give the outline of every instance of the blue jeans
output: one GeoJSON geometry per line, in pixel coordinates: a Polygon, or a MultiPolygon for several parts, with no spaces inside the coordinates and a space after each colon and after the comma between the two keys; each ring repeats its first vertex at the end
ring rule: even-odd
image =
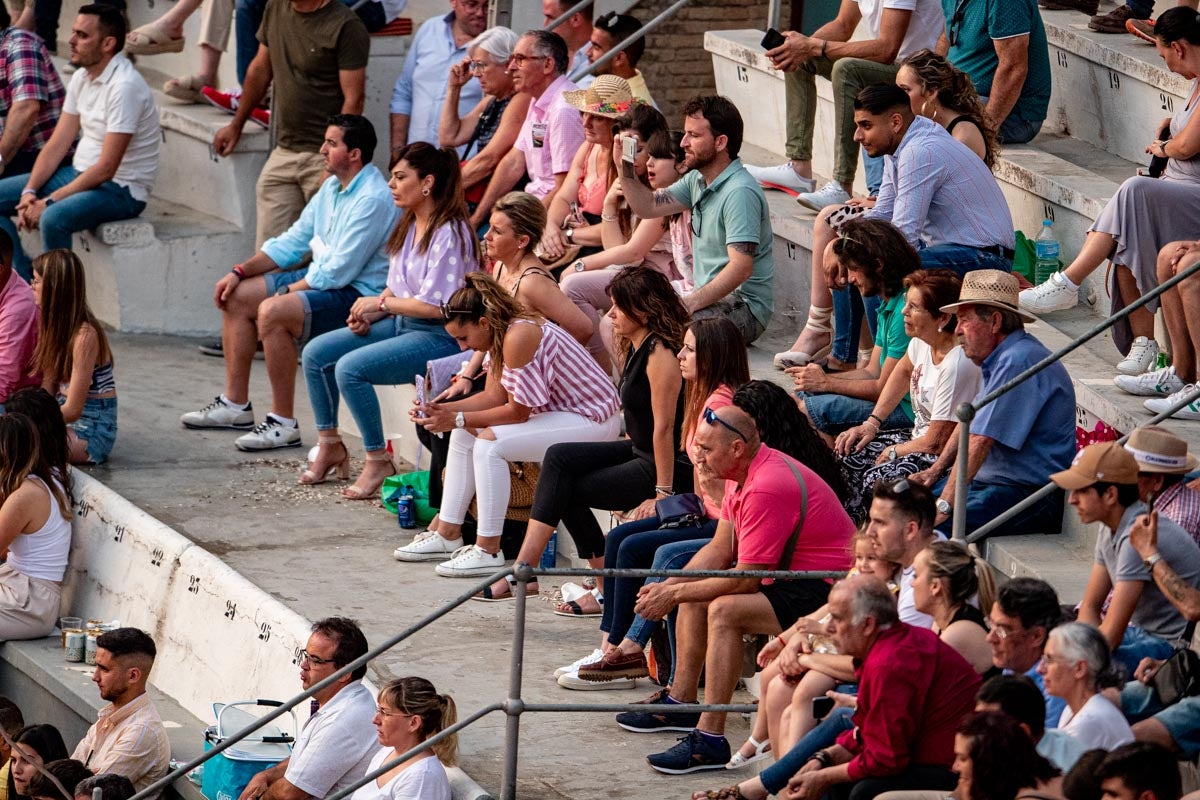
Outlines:
{"type": "Polygon", "coordinates": [[[873,197],[877,195],[882,184],[884,160],[884,156],[873,157],[869,156],[864,147],[860,153],[865,172],[865,178],[869,195],[873,197]]]}
{"type": "Polygon", "coordinates": [[[336,429],[339,394],[344,397],[362,436],[364,449],[369,451],[382,449],[385,445],[380,408],[373,386],[411,383],[417,374],[425,372],[427,362],[458,352],[458,344],[445,331],[441,320],[423,320],[394,315],[373,323],[368,333],[360,336],[344,328],[321,335],[309,342],[302,352],[302,364],[318,431],[336,429]]]}
{"type": "MultiPolygon", "coordinates": [[[[93,229],[101,223],[132,218],[141,213],[146,204],[133,198],[128,189],[110,180],[93,189],[77,193],[55,203],[44,211],[39,223],[44,249],[72,249],[72,236],[75,232],[93,229]]],[[[28,281],[31,277],[31,262],[22,248],[12,219],[28,179],[28,175],[17,175],[0,180],[0,228],[11,237],[14,247],[13,264],[17,272],[28,281]]],[[[73,166],[62,166],[49,178],[37,195],[43,197],[72,182],[80,173],[73,166]]]]}
{"type": "Polygon", "coordinates": [[[994,269],[1008,272],[1012,272],[1012,261],[992,252],[987,252],[974,247],[955,244],[943,244],[919,249],[922,269],[950,269],[963,278],[970,271],[986,269],[994,269]]]}
{"type": "MultiPolygon", "coordinates": [[[[662,546],[679,542],[703,542],[711,539],[717,524],[715,520],[707,520],[700,525],[676,528],[659,528],[657,516],[627,523],[614,527],[607,535],[604,549],[606,569],[632,569],[657,568],[656,555],[662,546]]],[[[609,633],[608,641],[616,646],[627,634],[635,620],[634,607],[639,589],[647,582],[657,579],[627,578],[616,578],[606,582],[606,594],[600,630],[609,633]]]]}
{"type": "MultiPolygon", "coordinates": [[[[815,394],[797,390],[795,396],[803,401],[807,415],[815,428],[823,433],[834,435],[862,423],[873,411],[876,402],[832,393],[815,394]]],[[[913,421],[898,404],[883,422],[882,430],[912,429],[913,421]]]]}
{"type": "Polygon", "coordinates": [[[1128,676],[1132,676],[1141,660],[1148,657],[1160,660],[1168,658],[1175,649],[1171,643],[1136,626],[1130,625],[1125,630],[1121,643],[1113,652],[1113,660],[1125,667],[1128,676]]]}
{"type": "MultiPolygon", "coordinates": [[[[966,535],[1031,495],[1042,487],[1039,485],[1013,485],[985,484],[973,480],[968,489],[966,535]]],[[[1064,492],[1056,491],[1011,519],[989,535],[997,536],[1032,533],[1057,533],[1061,531],[1064,502],[1064,492]]],[[[952,534],[953,514],[937,529],[948,537],[952,534]]],[[[933,487],[934,496],[939,496],[945,482],[944,478],[933,487]]]]}
{"type": "Polygon", "coordinates": [[[856,363],[857,357],[862,318],[866,317],[870,331],[873,337],[877,329],[877,318],[878,310],[882,303],[882,297],[878,295],[863,298],[855,286],[850,285],[843,289],[832,290],[834,314],[834,331],[831,356],[845,363],[856,363]]]}
{"type": "MultiPolygon", "coordinates": [[[[702,548],[707,540],[687,540],[664,545],[656,552],[651,568],[656,569],[683,569],[698,550],[702,548]]],[[[649,642],[656,624],[635,615],[625,638],[635,642],[644,648],[649,642]]],[[[671,652],[672,675],[668,676],[667,685],[673,685],[674,669],[677,662],[677,652],[675,626],[678,608],[669,614],[666,619],[668,636],[671,652]]],[[[662,582],[663,578],[646,578],[646,583],[662,582]]]]}
{"type": "MultiPolygon", "coordinates": [[[[1031,141],[1040,131],[1044,119],[1026,120],[1013,111],[1008,116],[1001,124],[997,132],[997,137],[1000,144],[1022,144],[1031,141]]],[[[1153,9],[1153,0],[1132,0],[1125,4],[1134,9],[1136,17],[1148,18],[1153,9]]],[[[980,101],[985,107],[988,101],[988,96],[980,96],[980,101]]]]}
{"type": "Polygon", "coordinates": [[[1200,752],[1200,696],[1185,697],[1169,707],[1164,707],[1154,688],[1132,679],[1121,691],[1121,710],[1132,724],[1152,717],[1164,726],[1184,757],[1190,759],[1200,752]]]}
{"type": "Polygon", "coordinates": [[[815,753],[834,744],[840,734],[853,728],[851,718],[854,712],[851,708],[835,707],[833,711],[786,753],[772,765],[766,768],[760,773],[759,777],[770,796],[777,794],[787,785],[789,779],[796,774],[815,753]]]}
{"type": "Polygon", "coordinates": [[[257,53],[260,44],[257,35],[267,0],[236,0],[235,11],[236,74],[239,85],[244,84],[245,76],[249,66],[257,53]]]}
{"type": "Polygon", "coordinates": [[[1144,19],[1149,18],[1153,11],[1154,5],[1154,0],[1128,0],[1125,4],[1134,11],[1136,17],[1144,19]]]}

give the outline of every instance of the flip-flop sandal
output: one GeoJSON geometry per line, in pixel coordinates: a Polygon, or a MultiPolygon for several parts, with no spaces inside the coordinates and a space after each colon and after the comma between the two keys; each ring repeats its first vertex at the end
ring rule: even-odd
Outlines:
{"type": "MultiPolygon", "coordinates": [[[[486,602],[507,602],[516,600],[513,590],[516,584],[515,579],[511,576],[505,576],[508,586],[508,593],[498,596],[494,595],[491,586],[486,587],[480,592],[470,598],[475,601],[486,602]]],[[[535,597],[539,595],[539,589],[535,588],[536,584],[527,584],[526,593],[526,597],[535,597]]]]}
{"type": "Polygon", "coordinates": [[[207,84],[198,75],[191,75],[181,78],[174,78],[166,81],[163,86],[163,92],[171,98],[192,104],[203,104],[207,102],[201,91],[207,84]]]}
{"type": "Polygon", "coordinates": [[[709,790],[705,792],[704,797],[708,800],[746,800],[745,796],[740,792],[740,788],[736,785],[716,790],[709,790]]]}
{"type": "Polygon", "coordinates": [[[567,603],[578,600],[584,595],[591,591],[588,587],[572,582],[567,582],[562,584],[559,590],[562,598],[562,602],[567,603]]]}
{"type": "Polygon", "coordinates": [[[603,612],[603,597],[599,595],[595,589],[587,593],[596,599],[598,607],[596,611],[585,611],[579,601],[582,597],[578,599],[561,603],[554,608],[554,614],[561,616],[575,618],[589,618],[602,616],[603,612]]]}
{"type": "Polygon", "coordinates": [[[148,23],[137,28],[129,33],[124,46],[125,52],[137,55],[151,55],[183,52],[185,45],[184,37],[171,38],[155,23],[148,23]]]}

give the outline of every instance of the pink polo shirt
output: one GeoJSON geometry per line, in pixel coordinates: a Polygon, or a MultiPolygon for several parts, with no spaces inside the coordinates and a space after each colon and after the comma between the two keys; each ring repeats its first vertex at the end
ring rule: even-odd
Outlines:
{"type": "Polygon", "coordinates": [[[40,377],[29,375],[31,360],[38,339],[38,312],[31,287],[14,271],[7,282],[0,290],[0,404],[4,403],[11,394],[19,389],[40,384],[40,377]]]}
{"type": "Polygon", "coordinates": [[[548,195],[555,188],[554,174],[568,172],[575,154],[584,141],[581,112],[567,104],[563,99],[563,92],[576,90],[580,88],[564,75],[556,79],[530,106],[516,142],[516,148],[524,153],[526,169],[530,179],[525,190],[540,199],[548,195]]]}

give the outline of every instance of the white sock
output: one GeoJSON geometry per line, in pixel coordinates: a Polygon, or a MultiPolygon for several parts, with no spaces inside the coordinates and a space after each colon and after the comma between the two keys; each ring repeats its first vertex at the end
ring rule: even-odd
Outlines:
{"type": "Polygon", "coordinates": [[[1078,289],[1079,285],[1075,283],[1067,276],[1065,272],[1060,272],[1059,275],[1062,281],[1067,285],[1073,288],[1078,289]]]}
{"type": "Polygon", "coordinates": [[[249,407],[249,403],[237,403],[229,399],[223,392],[220,397],[222,403],[233,409],[243,411],[249,407]]]}
{"type": "Polygon", "coordinates": [[[293,428],[298,427],[298,421],[294,418],[286,418],[273,412],[269,412],[268,416],[276,420],[284,426],[293,428]]]}

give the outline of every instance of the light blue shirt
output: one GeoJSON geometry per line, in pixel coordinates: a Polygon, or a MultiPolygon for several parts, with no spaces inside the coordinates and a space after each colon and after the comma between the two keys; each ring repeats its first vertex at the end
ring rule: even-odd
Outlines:
{"type": "Polygon", "coordinates": [[[331,290],[352,286],[365,296],[379,295],[387,283],[388,259],[382,247],[395,226],[399,214],[382,173],[375,166],[367,164],[344,190],[336,176],[329,177],[305,207],[297,221],[284,233],[263,243],[262,251],[281,268],[286,270],[298,263],[306,253],[312,251],[313,257],[305,275],[306,282],[313,290],[331,290]]]}
{"type": "MultiPolygon", "coordinates": [[[[588,55],[590,48],[590,44],[586,44],[577,51],[572,59],[567,72],[568,75],[574,74],[578,70],[590,66],[588,55]]],[[[577,81],[572,81],[581,89],[585,89],[589,87],[595,79],[594,75],[589,74],[581,78],[577,81]]]]}
{"type": "MultiPolygon", "coordinates": [[[[390,113],[410,116],[407,142],[425,141],[437,146],[439,142],[438,132],[440,117],[446,96],[449,71],[452,66],[467,58],[467,47],[456,45],[452,28],[454,12],[440,17],[434,17],[422,24],[414,36],[401,73],[395,84],[390,104],[390,113]]],[[[458,108],[460,118],[466,116],[482,99],[482,90],[478,80],[472,79],[462,86],[458,108]]],[[[463,155],[463,147],[459,147],[459,155],[463,155]]]]}

